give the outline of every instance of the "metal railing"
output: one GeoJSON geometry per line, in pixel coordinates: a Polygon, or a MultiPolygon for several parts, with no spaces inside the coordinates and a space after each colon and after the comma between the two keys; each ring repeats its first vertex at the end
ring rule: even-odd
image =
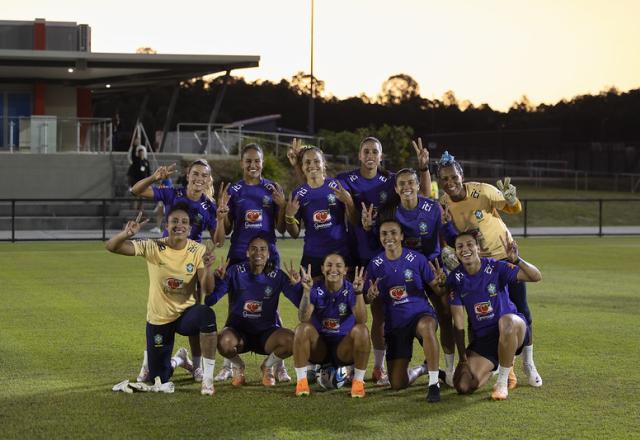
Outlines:
{"type": "MultiPolygon", "coordinates": [[[[135,200],[131,198],[104,198],[100,199],[0,199],[0,241],[48,241],[105,240],[120,231],[127,220],[135,216],[135,211],[131,206],[135,200]]],[[[593,236],[640,235],[640,198],[600,199],[522,199],[523,211],[517,215],[501,215],[513,235],[526,237],[539,236],[593,236]]],[[[146,210],[147,215],[151,215],[151,209],[146,210]]]]}
{"type": "Polygon", "coordinates": [[[113,143],[112,120],[108,118],[83,118],[48,116],[34,116],[27,117],[17,117],[9,118],[8,129],[8,145],[10,153],[16,151],[38,153],[73,152],[90,152],[107,153],[112,151],[113,143]]]}

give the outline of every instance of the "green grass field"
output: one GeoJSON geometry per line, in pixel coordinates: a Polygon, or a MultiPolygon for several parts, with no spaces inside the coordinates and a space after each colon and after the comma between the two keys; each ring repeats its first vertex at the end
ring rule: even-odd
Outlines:
{"type": "MultiPolygon", "coordinates": [[[[0,244],[0,290],[3,305],[0,309],[0,438],[101,438],[105,437],[164,438],[208,437],[217,438],[620,438],[640,438],[640,354],[638,338],[640,306],[640,238],[520,239],[522,255],[539,266],[545,280],[528,288],[535,322],[535,358],[545,386],[537,390],[522,383],[504,403],[489,401],[490,386],[463,398],[444,386],[441,404],[429,405],[425,402],[425,377],[406,391],[395,392],[370,386],[365,400],[349,399],[346,389],[330,392],[313,392],[307,400],[293,397],[294,385],[279,385],[273,390],[260,386],[258,366],[263,356],[245,355],[249,385],[239,390],[226,383],[218,386],[215,398],[200,397],[199,388],[182,369],[174,374],[175,394],[125,394],[111,392],[112,384],[136,376],[143,352],[147,278],[143,259],[110,255],[100,243],[34,243],[0,244]]],[[[284,260],[299,258],[301,241],[280,242],[284,260]]],[[[285,326],[295,326],[296,313],[286,299],[281,302],[285,326]]],[[[220,327],[225,320],[226,301],[215,306],[220,327]]],[[[422,361],[416,344],[413,364],[422,361]]],[[[178,336],[177,344],[187,346],[186,339],[178,336]]],[[[291,358],[286,362],[293,376],[291,358]]]]}

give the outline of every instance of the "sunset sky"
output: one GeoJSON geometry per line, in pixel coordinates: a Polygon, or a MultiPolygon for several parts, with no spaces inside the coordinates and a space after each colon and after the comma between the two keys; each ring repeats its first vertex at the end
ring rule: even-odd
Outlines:
{"type": "MultiPolygon", "coordinates": [[[[496,109],[505,110],[525,93],[534,104],[551,103],[580,94],[596,93],[613,85],[622,91],[640,87],[640,0],[542,0],[530,1],[508,0],[315,0],[315,76],[324,81],[327,92],[341,98],[362,94],[377,95],[385,78],[398,73],[409,74],[419,82],[421,95],[427,98],[440,98],[446,90],[453,90],[459,101],[470,100],[475,106],[485,102],[496,109]]],[[[161,53],[224,54],[261,55],[260,68],[235,71],[250,80],[258,79],[279,80],[309,69],[310,0],[192,0],[180,2],[122,1],[31,0],[4,1],[0,20],[31,20],[42,17],[50,21],[72,21],[89,24],[92,29],[92,51],[97,52],[134,52],[138,47],[149,46],[161,53]]]]}

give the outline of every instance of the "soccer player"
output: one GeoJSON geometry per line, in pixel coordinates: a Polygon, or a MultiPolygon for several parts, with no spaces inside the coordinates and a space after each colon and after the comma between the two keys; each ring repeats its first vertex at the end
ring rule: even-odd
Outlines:
{"type": "MultiPolygon", "coordinates": [[[[141,180],[134,184],[131,190],[134,195],[164,203],[167,218],[172,206],[177,203],[186,203],[191,221],[191,226],[189,238],[199,243],[202,239],[203,230],[208,230],[215,246],[222,246],[225,236],[224,225],[222,221],[218,222],[218,217],[222,218],[226,215],[228,195],[221,189],[217,208],[212,196],[212,186],[211,167],[205,159],[199,159],[191,163],[187,171],[187,187],[152,187],[152,184],[170,178],[175,172],[175,165],[159,167],[151,176],[141,180]]],[[[190,337],[189,341],[192,352],[194,365],[193,376],[196,381],[200,381],[202,376],[201,362],[201,355],[197,337],[190,337]]],[[[138,378],[138,382],[148,380],[147,354],[145,354],[138,378]]],[[[165,230],[162,235],[167,236],[169,231],[165,230]]]]}
{"type": "MultiPolygon", "coordinates": [[[[360,167],[351,171],[340,174],[336,177],[351,194],[359,217],[364,215],[370,218],[374,228],[379,209],[391,199],[395,190],[395,174],[380,168],[383,155],[381,141],[374,137],[367,137],[361,141],[358,156],[360,167]]],[[[371,333],[374,357],[374,367],[372,373],[372,380],[379,386],[389,385],[388,376],[384,368],[385,349],[384,344],[384,318],[379,307],[373,307],[372,312],[372,320],[371,333]]],[[[360,266],[366,267],[374,256],[380,253],[382,249],[376,231],[372,232],[366,231],[359,221],[349,227],[349,237],[352,241],[353,249],[356,249],[357,260],[360,266]]],[[[428,166],[429,162],[429,154],[427,149],[422,147],[422,142],[420,138],[412,143],[419,166],[421,193],[424,188],[431,188],[431,179],[428,166]]],[[[423,193],[428,195],[428,190],[423,193]]]]}
{"type": "Polygon", "coordinates": [[[176,366],[183,366],[188,360],[184,354],[171,358],[176,333],[187,336],[198,335],[202,349],[204,370],[201,391],[202,395],[214,395],[213,373],[214,369],[217,338],[215,314],[212,309],[204,305],[199,304],[196,298],[204,292],[210,291],[214,286],[213,274],[209,270],[214,258],[207,254],[206,247],[188,238],[190,234],[190,219],[187,206],[183,204],[175,204],[169,210],[167,227],[168,237],[160,239],[130,240],[140,229],[141,212],[135,221],[129,221],[123,230],[108,241],[105,247],[111,252],[128,256],[141,256],[146,259],[150,279],[146,331],[148,363],[150,378],[160,377],[162,383],[168,382],[176,366]],[[196,280],[199,281],[200,291],[198,293],[196,280]]]}
{"type": "Polygon", "coordinates": [[[396,219],[383,219],[379,229],[379,235],[384,251],[373,259],[367,269],[367,294],[369,302],[378,298],[382,306],[385,319],[385,337],[387,348],[386,355],[391,388],[395,390],[406,388],[416,377],[410,377],[408,366],[412,356],[413,340],[415,336],[422,344],[429,374],[427,402],[438,402],[440,398],[439,377],[439,348],[436,336],[437,316],[425,293],[428,286],[440,295],[445,280],[445,276],[436,258],[435,266],[423,255],[419,252],[407,249],[402,246],[404,237],[401,226],[396,219]]]}
{"type": "MultiPolygon", "coordinates": [[[[267,179],[262,176],[264,156],[262,148],[257,144],[253,143],[247,145],[242,149],[240,160],[243,175],[243,179],[230,186],[228,190],[229,197],[228,204],[229,212],[224,218],[225,233],[231,233],[231,244],[228,256],[230,265],[238,264],[246,260],[249,241],[255,236],[260,235],[268,240],[270,257],[274,264],[275,268],[279,267],[279,256],[277,248],[275,230],[283,234],[285,230],[284,220],[286,200],[283,190],[278,184],[267,179]]],[[[291,379],[285,367],[284,362],[280,362],[275,368],[275,376],[279,382],[289,382],[291,379]]],[[[220,381],[229,379],[232,375],[230,362],[226,359],[215,380],[220,381]]]]}
{"type": "Polygon", "coordinates": [[[516,354],[520,353],[526,345],[530,337],[530,330],[523,315],[518,312],[514,304],[510,300],[506,290],[508,285],[516,280],[522,282],[536,282],[541,280],[541,273],[537,268],[519,257],[516,243],[511,241],[509,235],[505,233],[504,245],[507,261],[497,260],[480,256],[480,248],[475,234],[464,232],[457,236],[455,243],[456,254],[461,264],[448,275],[446,283],[450,291],[450,300],[455,326],[456,344],[458,348],[460,362],[456,370],[454,381],[455,389],[461,394],[471,393],[486,384],[493,370],[498,369],[498,377],[491,396],[493,400],[505,400],[508,395],[508,377],[516,354]],[[464,313],[465,309],[475,336],[469,345],[465,350],[464,313]]]}
{"type": "Polygon", "coordinates": [[[295,396],[308,396],[310,391],[307,375],[307,364],[311,362],[317,364],[332,363],[335,367],[354,364],[354,373],[351,390],[351,398],[361,398],[365,396],[364,378],[370,351],[370,337],[366,322],[366,309],[363,297],[364,270],[356,267],[353,285],[345,278],[347,268],[343,256],[331,252],[324,259],[322,266],[323,280],[314,284],[311,274],[311,263],[305,269],[301,267],[303,292],[299,308],[299,326],[295,329],[294,346],[294,361],[297,379],[295,396]]]}
{"type": "Polygon", "coordinates": [[[221,268],[218,274],[215,289],[204,301],[208,306],[212,306],[228,292],[230,309],[226,325],[220,334],[218,342],[218,349],[221,355],[232,362],[233,370],[232,385],[241,386],[245,384],[244,364],[238,355],[250,351],[268,356],[261,366],[263,386],[271,387],[275,385],[273,367],[292,354],[293,331],[282,327],[278,314],[278,304],[281,291],[297,308],[301,295],[300,276],[292,271],[288,275],[270,262],[269,242],[267,234],[255,236],[249,243],[246,253],[247,261],[227,267],[229,259],[221,268]]]}
{"type": "Polygon", "coordinates": [[[316,147],[308,147],[300,152],[299,157],[300,168],[306,179],[306,183],[295,189],[289,197],[286,207],[285,222],[287,232],[294,238],[298,238],[303,224],[305,231],[303,252],[301,264],[304,268],[311,264],[311,276],[317,278],[322,274],[321,268],[324,257],[330,253],[337,253],[343,256],[347,264],[351,264],[350,252],[347,241],[346,216],[354,223],[357,216],[351,195],[337,179],[326,177],[326,163],[322,151],[316,147]]]}
{"type": "MultiPolygon", "coordinates": [[[[446,151],[437,164],[437,173],[440,184],[445,193],[441,199],[442,204],[451,216],[456,229],[460,231],[478,231],[479,252],[481,257],[489,257],[499,260],[505,260],[507,255],[501,241],[505,234],[510,238],[511,234],[499,215],[499,210],[508,214],[518,214],[521,210],[521,204],[516,195],[516,187],[511,185],[508,177],[503,181],[498,181],[498,188],[488,184],[475,182],[464,182],[464,175],[462,166],[446,151]]],[[[517,280],[513,280],[508,287],[509,298],[515,305],[517,309],[525,318],[528,325],[532,327],[532,318],[527,300],[525,284],[517,280]]],[[[523,368],[530,385],[536,387],[542,386],[542,379],[536,368],[533,357],[533,345],[531,337],[522,352],[523,368]]],[[[518,380],[512,371],[510,380],[514,387],[518,380]]]]}

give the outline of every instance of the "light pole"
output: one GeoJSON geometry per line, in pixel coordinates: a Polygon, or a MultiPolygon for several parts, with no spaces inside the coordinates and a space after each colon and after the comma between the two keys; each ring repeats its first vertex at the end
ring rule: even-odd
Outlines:
{"type": "Polygon", "coordinates": [[[313,69],[314,65],[314,0],[311,0],[311,24],[310,47],[310,90],[308,106],[308,134],[313,135],[315,131],[314,121],[315,117],[314,86],[314,73],[313,69]]]}

